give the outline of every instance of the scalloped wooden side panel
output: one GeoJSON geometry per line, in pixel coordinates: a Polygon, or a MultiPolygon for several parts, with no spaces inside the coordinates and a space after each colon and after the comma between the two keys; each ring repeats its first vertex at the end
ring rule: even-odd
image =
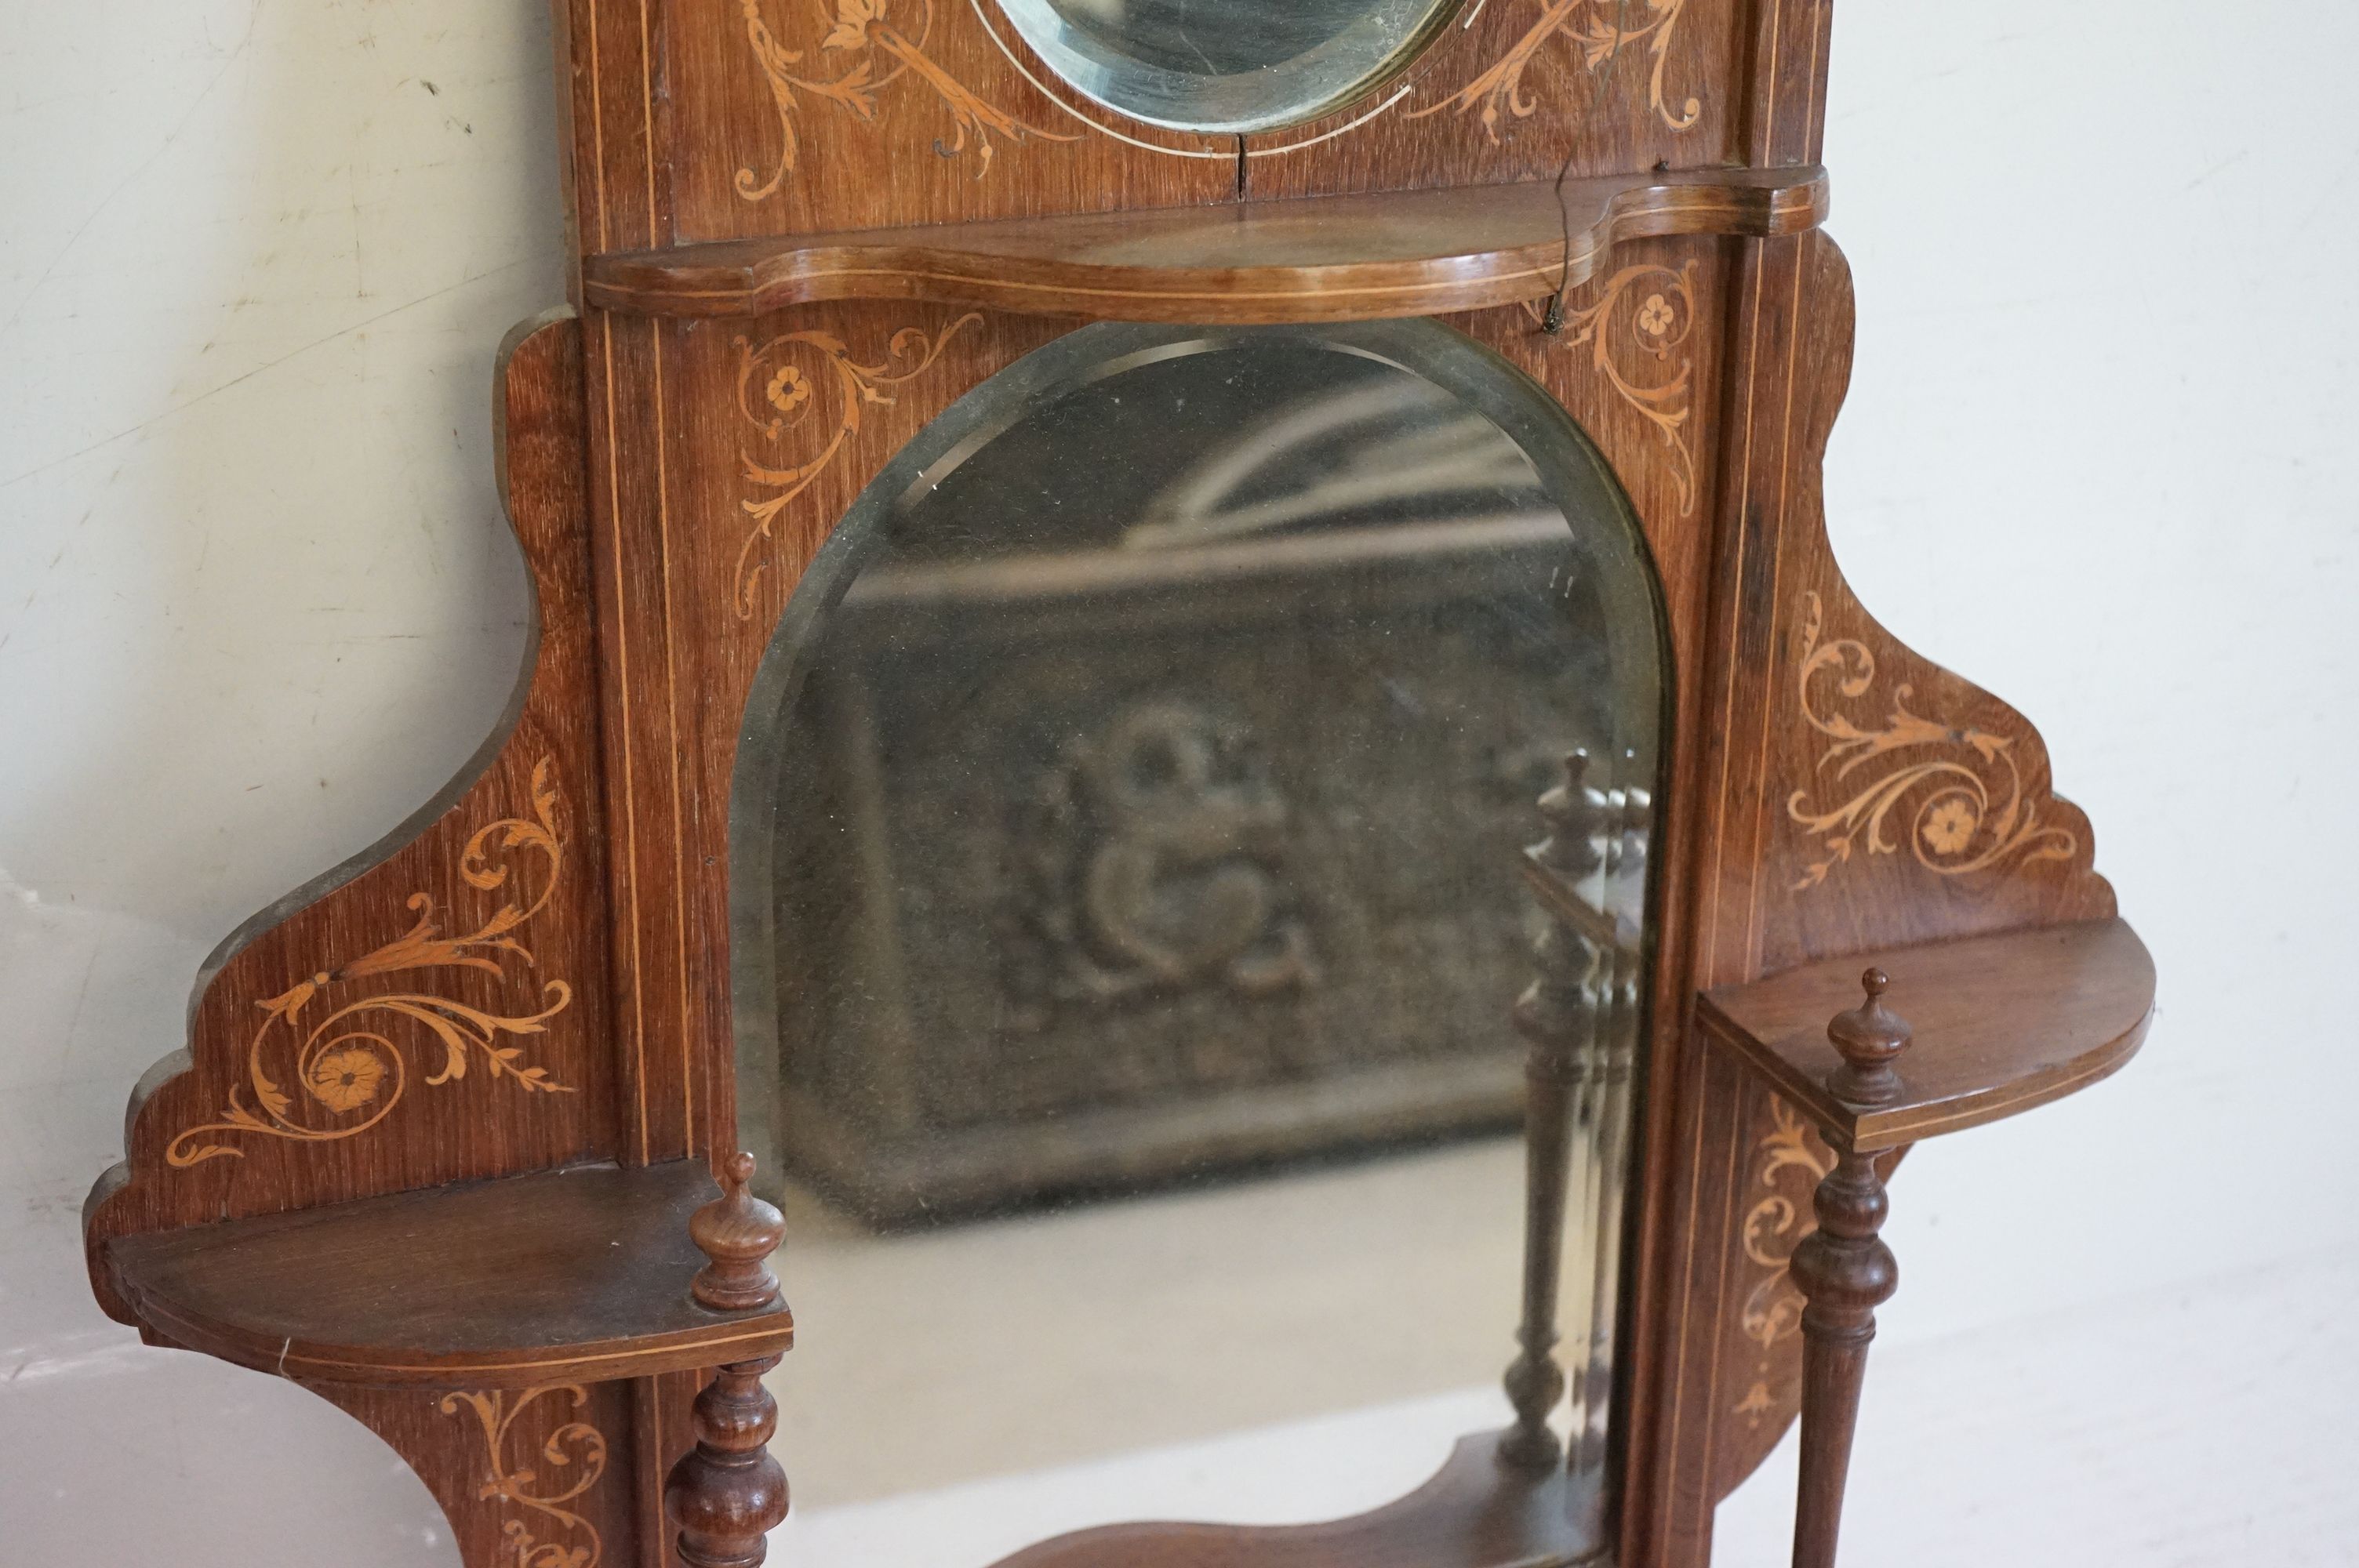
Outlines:
{"type": "Polygon", "coordinates": [[[373,849],[260,914],[208,968],[186,1044],[141,1081],[127,1116],[125,1161],[102,1178],[85,1212],[94,1287],[111,1314],[134,1322],[106,1281],[100,1251],[114,1237],[552,1166],[613,1153],[616,1145],[604,908],[605,875],[585,496],[580,325],[569,316],[520,327],[503,349],[497,383],[506,503],[535,581],[540,631],[512,721],[428,808],[373,849]]]}
{"type": "MultiPolygon", "coordinates": [[[[2053,793],[2046,749],[2027,721],[1999,699],[1907,650],[1868,617],[1843,583],[1825,532],[1820,477],[1824,450],[1849,378],[1854,304],[1847,265],[1832,239],[1818,233],[1748,247],[1734,282],[1714,600],[1723,605],[1690,764],[1698,776],[1692,980],[1699,989],[1865,948],[2099,918],[2115,913],[2112,890],[2093,870],[2093,842],[2086,816],[2053,793]]],[[[1767,1090],[1690,1036],[1663,1043],[1657,1082],[1681,1086],[1657,1103],[1647,1176],[1658,1206],[1639,1288],[1658,1337],[1640,1347],[1633,1453],[1662,1506],[1632,1513],[1624,1561],[1687,1568],[1709,1562],[1712,1507],[1772,1449],[1799,1408],[1800,1336],[1786,1260],[1813,1225],[1808,1197],[1830,1160],[1824,1146],[1767,1090]]]]}

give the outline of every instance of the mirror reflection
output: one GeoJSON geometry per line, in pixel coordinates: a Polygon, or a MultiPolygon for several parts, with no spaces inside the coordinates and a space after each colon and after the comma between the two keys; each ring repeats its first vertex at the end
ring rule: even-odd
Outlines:
{"type": "Polygon", "coordinates": [[[1510,1014],[1538,972],[1573,997],[1583,1089],[1548,1089],[1568,1139],[1545,1228],[1562,1229],[1561,1259],[1538,1253],[1577,1386],[1554,1422],[1577,1474],[1603,1474],[1621,1184],[1645,937],[1646,852],[1661,689],[1652,584],[1625,504],[1563,415],[1500,361],[1422,321],[1315,332],[1087,328],[977,388],[898,459],[842,524],[789,606],[752,708],[739,783],[736,948],[742,1119],[789,1217],[782,1260],[800,1342],[777,1377],[797,1553],[817,1565],[983,1564],[1047,1534],[1137,1517],[1281,1523],[1357,1512],[1413,1489],[1467,1433],[1499,1428],[1525,1282],[1527,1040],[1510,1014]],[[1524,849],[1553,826],[1582,845],[1556,858],[1588,935],[1550,957],[1524,849]],[[1577,748],[1588,755],[1576,825],[1537,809],[1577,748]]]}
{"type": "Polygon", "coordinates": [[[1450,0],[1304,0],[1278,6],[1248,0],[998,0],[1004,13],[1047,63],[1082,93],[1136,118],[1178,129],[1237,135],[1282,126],[1344,105],[1406,64],[1454,6],[1450,0]]]}

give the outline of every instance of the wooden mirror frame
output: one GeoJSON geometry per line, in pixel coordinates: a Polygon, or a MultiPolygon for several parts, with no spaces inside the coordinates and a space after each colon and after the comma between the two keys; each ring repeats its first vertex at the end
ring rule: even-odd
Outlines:
{"type": "MultiPolygon", "coordinates": [[[[1898,646],[1847,590],[1824,535],[1818,468],[1847,377],[1854,307],[1845,263],[1818,225],[1829,0],[1576,0],[1473,8],[1372,99],[1270,137],[1202,138],[1128,124],[1064,90],[981,0],[839,15],[804,0],[557,0],[562,170],[575,239],[574,307],[518,329],[499,355],[500,488],[532,575],[538,624],[510,724],[409,824],[233,934],[202,974],[187,1041],[134,1091],[125,1152],[86,1206],[90,1276],[101,1304],[144,1336],[300,1381],[374,1429],[426,1479],[472,1566],[550,1544],[590,1567],[737,1561],[785,1500],[762,1470],[760,1370],[792,1343],[786,1307],[751,1280],[776,1228],[748,1198],[708,1203],[736,1141],[726,861],[740,714],[774,622],[820,542],[884,463],[962,392],[1084,319],[1206,323],[1440,318],[1533,376],[1602,448],[1638,511],[1666,596],[1674,686],[1643,1119],[1627,1231],[1614,1536],[1624,1568],[1696,1568],[1709,1561],[1713,1511],[1809,1401],[1797,1563],[1830,1563],[1861,1359],[1892,1269],[1878,1239],[1886,1175],[1907,1143],[2045,1102],[2117,1068],[2143,1037],[2154,978],[2027,722],[1994,697],[1898,646]],[[1866,965],[1889,973],[1889,1008],[1858,991],[1866,965]],[[708,1257],[738,1284],[690,1290],[708,1257]]],[[[1123,1562],[1485,1563],[1489,1547],[1415,1523],[1500,1509],[1489,1446],[1468,1449],[1419,1497],[1343,1527],[1129,1540],[1123,1562]]],[[[1107,1559],[1055,1542],[1016,1558],[1029,1568],[1107,1559]]]]}

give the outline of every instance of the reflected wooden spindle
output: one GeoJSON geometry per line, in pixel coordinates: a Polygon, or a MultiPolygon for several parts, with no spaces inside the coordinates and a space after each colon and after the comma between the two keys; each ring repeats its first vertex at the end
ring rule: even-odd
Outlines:
{"type": "MultiPolygon", "coordinates": [[[[1501,1440],[1500,1454],[1510,1464],[1536,1469],[1550,1467],[1562,1456],[1562,1446],[1549,1420],[1567,1390],[1566,1373],[1553,1353],[1559,1339],[1558,1292],[1561,1268],[1575,1093],[1588,1067],[1581,1046],[1594,1030],[1595,1000],[1591,984],[1599,955],[1590,940],[1552,914],[1534,949],[1538,977],[1514,1006],[1513,1022],[1526,1040],[1527,1195],[1519,1352],[1503,1379],[1516,1421],[1501,1440]]],[[[1527,852],[1528,863],[1562,884],[1566,892],[1603,865],[1595,839],[1607,814],[1604,799],[1584,784],[1589,757],[1578,749],[1563,758],[1564,780],[1539,797],[1538,810],[1549,829],[1549,837],[1527,852]]]]}
{"type": "MultiPolygon", "coordinates": [[[[1595,996],[1593,1063],[1589,1080],[1577,1090],[1594,1105],[1587,1119],[1593,1146],[1587,1154],[1587,1187],[1576,1220],[1588,1228],[1581,1241],[1588,1257],[1576,1260],[1571,1277],[1591,1279],[1587,1344],[1574,1346],[1569,1401],[1571,1431],[1566,1459],[1568,1468],[1583,1475],[1602,1475],[1607,1465],[1614,1343],[1618,1328],[1622,1262],[1620,1243],[1626,1195],[1633,1080],[1638,1041],[1640,954],[1618,941],[1603,950],[1592,992],[1595,996]]],[[[1609,826],[1604,870],[1609,890],[1600,912],[1618,926],[1611,888],[1643,876],[1652,802],[1648,791],[1630,785],[1620,790],[1621,808],[1609,826]]],[[[1636,774],[1635,753],[1625,752],[1624,760],[1636,774]]],[[[1583,1119],[1577,1101],[1576,1124],[1583,1119]]]]}
{"type": "Polygon", "coordinates": [[[1549,836],[1532,849],[1533,859],[1565,879],[1577,881],[1597,871],[1604,863],[1596,841],[1599,833],[1609,827],[1607,804],[1602,795],[1586,787],[1585,779],[1590,759],[1585,749],[1575,748],[1562,758],[1563,780],[1538,796],[1536,809],[1549,829],[1549,836]]]}
{"type": "MultiPolygon", "coordinates": [[[[1887,1194],[1872,1155],[1839,1147],[1836,1163],[1813,1195],[1819,1228],[1799,1245],[1790,1261],[1791,1275],[1806,1303],[1801,1316],[1804,1347],[1799,1477],[1793,1563],[1796,1568],[1833,1568],[1842,1506],[1869,1346],[1875,1332],[1875,1309],[1893,1296],[1897,1285],[1897,1260],[1878,1234],[1889,1210],[1887,1194]]],[[[1863,976],[1865,1001],[1831,1020],[1827,1033],[1843,1059],[1826,1077],[1830,1090],[1855,1106],[1888,1103],[1903,1091],[1895,1063],[1910,1040],[1910,1026],[1882,1004],[1889,979],[1873,968],[1863,976]]]]}
{"type": "MultiPolygon", "coordinates": [[[[788,1490],[783,1469],[766,1448],[777,1424],[777,1408],[761,1379],[782,1357],[774,1355],[721,1366],[691,1407],[695,1445],[669,1472],[663,1491],[665,1511],[677,1528],[678,1556],[690,1568],[756,1568],[766,1557],[766,1535],[788,1515],[788,1490]]],[[[783,1218],[776,1207],[752,1195],[748,1186],[756,1166],[752,1155],[740,1152],[724,1162],[722,1196],[698,1209],[690,1221],[690,1234],[710,1260],[690,1285],[696,1302],[716,1312],[743,1312],[768,1307],[777,1301],[781,1288],[766,1262],[783,1237],[783,1218]]]]}

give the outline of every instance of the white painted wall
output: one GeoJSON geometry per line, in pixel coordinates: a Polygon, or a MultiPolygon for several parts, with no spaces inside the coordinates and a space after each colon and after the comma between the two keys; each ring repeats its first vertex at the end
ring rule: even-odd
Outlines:
{"type": "MultiPolygon", "coordinates": [[[[207,947],[245,914],[397,822],[470,753],[504,699],[523,645],[523,577],[490,492],[487,373],[501,331],[562,293],[547,32],[536,0],[5,0],[0,6],[0,1506],[13,1559],[122,1564],[333,1559],[360,1568],[451,1561],[430,1503],[371,1436],[303,1393],[197,1358],[142,1350],[87,1302],[75,1238],[80,1195],[116,1152],[124,1091],[179,1034],[190,978],[207,947]]],[[[2008,697],[2047,734],[2060,784],[2099,823],[2099,859],[2163,965],[2163,1015],[2134,1070],[2082,1100],[1913,1156],[1890,1233],[1908,1277],[1886,1322],[1890,1343],[2055,1319],[2100,1298],[2202,1283],[2239,1266],[2359,1246],[2359,1164],[2343,1122],[2359,1095],[2359,1054],[2337,1001],[2359,856],[2344,801],[2359,762],[2359,296],[2343,285],[2359,143],[2344,63],[2359,55],[2359,14],[2323,0],[2287,0],[2265,22],[2190,0],[2087,0],[2010,8],[1848,4],[1838,29],[1828,155],[1861,299],[1859,370],[1828,473],[1836,547],[1865,601],[1912,644],[2008,697]]],[[[2255,1385],[2299,1383],[2300,1370],[2209,1336],[2183,1356],[2248,1355],[2255,1385]]],[[[2030,1562],[2088,1560],[2066,1524],[2030,1562]]],[[[1906,1429],[1936,1444],[1942,1411],[1906,1429]]]]}

